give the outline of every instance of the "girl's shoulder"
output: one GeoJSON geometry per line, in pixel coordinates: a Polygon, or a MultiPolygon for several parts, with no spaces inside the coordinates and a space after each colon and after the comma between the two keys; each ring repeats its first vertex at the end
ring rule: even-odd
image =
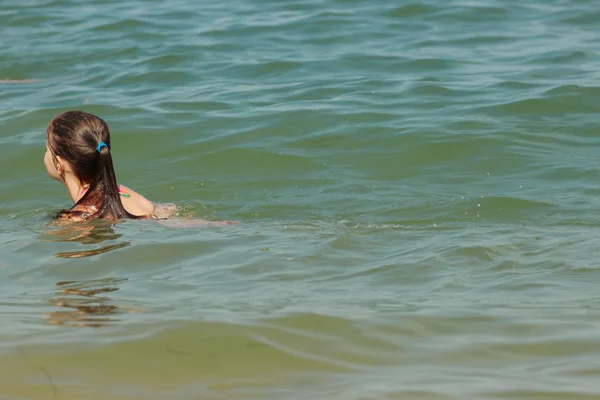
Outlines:
{"type": "Polygon", "coordinates": [[[142,195],[138,193],[124,185],[119,184],[119,192],[123,206],[130,214],[139,216],[144,215],[149,215],[155,213],[155,205],[151,201],[147,199],[142,195]]]}

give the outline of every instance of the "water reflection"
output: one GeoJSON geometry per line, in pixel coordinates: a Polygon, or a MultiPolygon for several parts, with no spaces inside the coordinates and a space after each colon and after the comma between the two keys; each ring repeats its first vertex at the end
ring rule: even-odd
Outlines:
{"type": "MultiPolygon", "coordinates": [[[[121,314],[135,312],[115,303],[115,299],[107,295],[119,290],[121,284],[128,279],[122,278],[106,278],[82,281],[62,281],[55,284],[56,294],[47,301],[58,310],[45,313],[49,318],[49,323],[55,325],[63,325],[85,327],[100,327],[121,320],[117,317],[121,314]]],[[[59,258],[80,258],[94,256],[131,245],[128,241],[115,242],[123,235],[115,231],[115,223],[102,220],[95,221],[71,223],[60,221],[54,221],[47,225],[40,239],[42,242],[77,243],[69,246],[69,251],[58,252],[53,255],[59,258]]]]}
{"type": "Polygon", "coordinates": [[[65,281],[56,283],[57,290],[56,297],[49,299],[48,302],[61,310],[45,313],[49,318],[49,322],[54,325],[64,325],[84,327],[100,327],[121,320],[115,317],[120,314],[136,312],[134,310],[119,306],[108,296],[103,295],[119,290],[119,285],[126,281],[126,278],[106,278],[97,280],[79,281],[65,281]]]}
{"type": "MultiPolygon", "coordinates": [[[[114,240],[119,239],[122,235],[115,232],[114,223],[102,220],[87,222],[67,223],[60,221],[54,221],[49,228],[45,230],[40,240],[44,242],[78,242],[85,245],[90,245],[99,244],[109,240],[114,240]]],[[[104,253],[128,246],[130,243],[126,241],[99,247],[91,249],[63,252],[59,252],[53,255],[59,258],[77,258],[88,257],[104,253]]]]}
{"type": "Polygon", "coordinates": [[[59,258],[77,258],[88,257],[108,252],[117,249],[129,246],[130,242],[123,242],[113,245],[104,246],[94,249],[69,252],[60,252],[53,255],[59,258]]]}

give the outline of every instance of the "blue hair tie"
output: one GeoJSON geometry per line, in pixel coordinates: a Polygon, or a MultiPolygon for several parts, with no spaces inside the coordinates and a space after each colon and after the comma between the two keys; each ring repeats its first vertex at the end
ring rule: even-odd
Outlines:
{"type": "Polygon", "coordinates": [[[106,147],[108,148],[107,144],[103,142],[100,142],[97,147],[97,152],[100,153],[100,152],[102,148],[102,147],[106,147]]]}

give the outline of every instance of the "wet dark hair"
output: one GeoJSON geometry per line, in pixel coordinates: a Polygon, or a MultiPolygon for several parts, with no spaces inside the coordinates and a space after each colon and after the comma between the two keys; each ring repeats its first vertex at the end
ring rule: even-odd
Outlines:
{"type": "Polygon", "coordinates": [[[99,218],[112,219],[140,219],[155,218],[151,215],[136,216],[127,212],[123,206],[120,197],[111,154],[111,145],[109,129],[105,121],[94,115],[80,111],[68,111],[53,118],[47,128],[48,147],[52,155],[61,157],[70,163],[76,175],[82,183],[90,184],[87,190],[71,209],[59,211],[56,218],[65,219],[95,219],[99,218]],[[103,142],[107,145],[98,147],[103,142]]]}

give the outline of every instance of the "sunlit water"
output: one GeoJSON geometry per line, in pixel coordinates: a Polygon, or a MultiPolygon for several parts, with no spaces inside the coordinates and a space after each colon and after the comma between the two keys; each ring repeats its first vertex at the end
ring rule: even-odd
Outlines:
{"type": "Polygon", "coordinates": [[[265,0],[251,2],[32,0],[0,3],[0,399],[600,399],[599,189],[600,7],[592,0],[536,1],[289,1],[265,0]],[[64,187],[47,177],[42,164],[46,125],[53,116],[68,109],[82,109],[102,116],[110,125],[118,179],[155,201],[179,204],[181,217],[161,223],[142,221],[55,226],[51,216],[70,203],[64,187]],[[194,226],[194,218],[241,221],[239,225],[216,227],[194,226]]]}

